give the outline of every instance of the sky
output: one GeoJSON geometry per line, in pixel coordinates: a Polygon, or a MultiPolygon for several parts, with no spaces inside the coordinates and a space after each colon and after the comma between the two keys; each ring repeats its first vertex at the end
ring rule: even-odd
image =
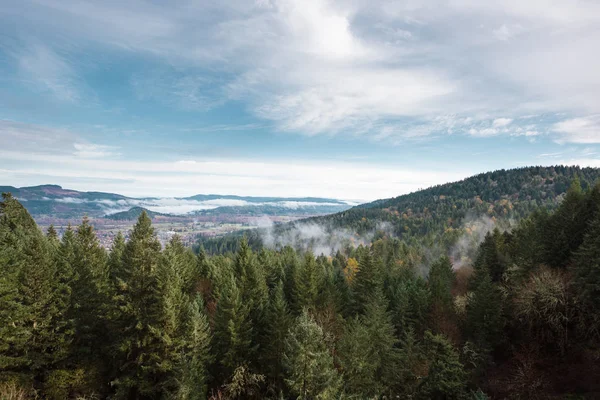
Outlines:
{"type": "Polygon", "coordinates": [[[596,0],[446,0],[366,1],[290,0],[166,1],[0,0],[0,185],[58,184],[71,189],[115,192],[130,196],[186,196],[201,193],[299,197],[313,196],[366,201],[398,195],[491,170],[524,166],[563,164],[600,167],[600,3],[596,0]]]}

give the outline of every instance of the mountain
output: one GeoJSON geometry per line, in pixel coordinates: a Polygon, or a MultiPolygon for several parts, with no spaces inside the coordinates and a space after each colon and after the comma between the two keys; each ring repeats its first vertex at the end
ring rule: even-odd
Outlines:
{"type": "Polygon", "coordinates": [[[96,192],[83,192],[63,188],[57,185],[42,185],[18,188],[10,186],[0,186],[0,192],[10,192],[20,201],[34,218],[51,217],[51,218],[78,219],[85,215],[95,218],[116,214],[113,219],[122,219],[131,216],[135,219],[141,207],[158,215],[185,215],[222,216],[226,215],[243,216],[280,215],[300,217],[338,212],[350,208],[350,203],[335,199],[306,197],[300,198],[235,196],[235,195],[202,194],[186,197],[161,198],[157,197],[134,198],[112,193],[96,192]]]}
{"type": "Polygon", "coordinates": [[[600,178],[600,169],[562,166],[528,167],[509,170],[500,170],[484,173],[459,181],[436,186],[405,195],[360,205],[336,214],[308,219],[298,223],[313,223],[324,224],[337,228],[345,228],[361,233],[374,230],[383,223],[391,227],[391,231],[398,237],[425,236],[433,233],[437,234],[460,227],[466,217],[487,217],[497,220],[519,219],[528,215],[539,206],[546,206],[551,210],[557,206],[573,180],[579,178],[584,189],[595,184],[600,178]]]}
{"type": "Polygon", "coordinates": [[[387,235],[421,246],[451,248],[460,240],[478,242],[484,234],[495,226],[507,230],[518,221],[543,205],[551,211],[557,207],[574,179],[578,178],[584,190],[600,179],[600,169],[560,166],[546,167],[530,167],[481,173],[463,180],[440,185],[408,194],[359,205],[337,213],[298,220],[287,224],[278,224],[269,229],[259,229],[252,232],[241,232],[228,237],[202,240],[202,244],[209,253],[237,250],[237,241],[242,234],[247,236],[251,244],[257,247],[267,244],[277,247],[288,244],[299,247],[319,248],[326,252],[338,249],[350,244],[368,243],[374,238],[387,235]]]}

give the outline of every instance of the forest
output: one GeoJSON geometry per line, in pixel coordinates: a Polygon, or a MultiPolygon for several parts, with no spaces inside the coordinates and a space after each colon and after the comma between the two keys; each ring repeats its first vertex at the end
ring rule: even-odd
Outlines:
{"type": "MultiPolygon", "coordinates": [[[[600,187],[582,175],[582,179],[574,178],[561,201],[546,194],[548,202],[530,203],[515,227],[490,230],[468,264],[458,266],[448,253],[431,256],[425,245],[439,236],[418,242],[416,229],[410,237],[386,232],[373,236],[370,243],[344,247],[332,254],[314,254],[312,250],[285,246],[270,249],[240,238],[233,251],[220,254],[185,247],[176,235],[162,248],[147,214],[143,212],[130,233],[118,236],[109,252],[100,246],[88,219],[59,236],[53,227],[43,233],[17,199],[6,193],[0,205],[0,322],[0,399],[263,399],[580,399],[600,397],[600,187]]],[[[439,223],[447,233],[447,217],[417,219],[435,228],[439,223]]],[[[397,204],[389,202],[386,213],[403,218],[397,204]]],[[[360,225],[366,209],[349,212],[360,225]]],[[[480,193],[480,201],[498,202],[491,194],[480,193]]],[[[540,183],[561,192],[550,177],[540,183]]]]}

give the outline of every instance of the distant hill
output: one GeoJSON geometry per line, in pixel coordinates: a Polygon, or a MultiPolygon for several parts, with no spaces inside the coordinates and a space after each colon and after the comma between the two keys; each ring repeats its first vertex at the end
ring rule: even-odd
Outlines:
{"type": "Polygon", "coordinates": [[[112,214],[107,215],[103,218],[114,220],[135,220],[145,211],[150,218],[152,219],[158,216],[171,216],[167,214],[158,213],[148,210],[142,207],[133,207],[126,211],[119,212],[112,214]]]}
{"type": "Polygon", "coordinates": [[[301,216],[320,215],[342,211],[352,207],[347,202],[335,199],[307,197],[301,198],[239,196],[234,195],[202,194],[186,197],[157,198],[159,197],[133,198],[118,194],[99,192],[84,192],[63,188],[57,185],[42,185],[18,188],[11,186],[0,186],[0,192],[9,192],[19,199],[34,218],[52,217],[50,218],[78,219],[86,215],[97,218],[107,216],[112,219],[137,218],[139,209],[145,209],[156,215],[198,215],[221,216],[225,215],[248,216],[274,215],[301,216]]]}

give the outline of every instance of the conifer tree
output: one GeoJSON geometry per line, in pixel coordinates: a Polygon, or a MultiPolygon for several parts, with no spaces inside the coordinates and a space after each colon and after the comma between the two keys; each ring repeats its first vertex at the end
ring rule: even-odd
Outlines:
{"type": "Polygon", "coordinates": [[[305,308],[314,309],[317,300],[318,292],[319,278],[316,260],[313,254],[307,251],[304,258],[304,262],[299,270],[295,281],[296,285],[295,290],[295,299],[296,301],[295,306],[301,309],[305,308]]]}
{"type": "Polygon", "coordinates": [[[208,350],[210,342],[209,326],[206,317],[202,311],[203,305],[202,298],[190,292],[190,285],[196,266],[196,259],[183,244],[179,236],[175,235],[166,246],[158,270],[158,282],[162,295],[162,314],[161,332],[162,344],[160,365],[164,376],[161,386],[161,396],[166,397],[196,399],[204,398],[207,375],[206,365],[209,358],[208,350]]]}
{"type": "Polygon", "coordinates": [[[0,379],[11,377],[28,380],[38,384],[43,382],[52,371],[62,367],[68,355],[72,336],[72,331],[69,322],[65,317],[69,299],[69,292],[61,275],[58,264],[54,258],[55,250],[42,233],[24,207],[9,194],[2,194],[3,200],[0,204],[0,321],[0,379]]]}
{"type": "Polygon", "coordinates": [[[418,391],[418,398],[429,399],[463,399],[466,393],[466,375],[463,365],[460,363],[458,355],[451,343],[443,335],[435,335],[428,331],[425,334],[425,346],[429,365],[427,375],[423,380],[418,391]]]}
{"type": "Polygon", "coordinates": [[[56,230],[52,224],[48,227],[46,234],[47,239],[48,238],[51,243],[57,245],[60,241],[58,234],[56,230]]]}
{"type": "Polygon", "coordinates": [[[352,286],[353,310],[354,314],[359,314],[364,313],[366,305],[371,299],[374,293],[381,288],[383,284],[378,266],[373,257],[370,249],[364,248],[362,250],[358,265],[358,270],[354,278],[352,286]]]}
{"type": "Polygon", "coordinates": [[[583,312],[584,321],[583,325],[587,334],[600,338],[600,213],[597,213],[589,228],[589,230],[582,245],[578,250],[575,257],[575,276],[574,283],[583,312]]]}
{"type": "Polygon", "coordinates": [[[395,335],[395,330],[387,310],[387,301],[379,290],[365,307],[365,314],[351,320],[348,324],[347,330],[340,344],[339,349],[340,362],[344,373],[346,392],[365,398],[372,398],[391,395],[393,391],[393,386],[397,383],[400,355],[396,346],[398,341],[395,335]]]}
{"type": "Polygon", "coordinates": [[[546,240],[546,261],[549,265],[557,267],[565,267],[575,250],[580,246],[583,241],[586,228],[586,198],[582,190],[581,184],[579,179],[575,179],[572,183],[567,192],[564,199],[559,208],[550,218],[545,238],[546,240]]]}
{"type": "Polygon", "coordinates": [[[116,294],[119,306],[117,321],[120,333],[117,340],[115,357],[118,368],[117,376],[113,383],[117,390],[116,394],[117,398],[155,397],[160,395],[160,386],[163,382],[161,362],[162,358],[162,302],[157,271],[160,258],[161,246],[157,239],[149,217],[143,211],[132,231],[123,253],[123,267],[116,276],[117,286],[116,294]]]}
{"type": "Polygon", "coordinates": [[[502,339],[502,331],[504,323],[502,311],[503,303],[503,298],[501,293],[497,287],[491,282],[491,279],[486,270],[479,271],[478,284],[469,299],[466,308],[466,332],[469,339],[479,347],[479,349],[485,352],[491,351],[502,339]]]}
{"type": "Polygon", "coordinates": [[[293,396],[302,400],[319,398],[324,399],[333,399],[338,391],[340,379],[334,366],[332,357],[324,339],[324,333],[322,329],[309,314],[308,310],[304,309],[302,313],[297,319],[289,332],[285,342],[284,362],[286,369],[286,382],[293,396]]]}
{"type": "Polygon", "coordinates": [[[283,354],[285,350],[285,340],[293,321],[291,314],[283,293],[283,283],[280,281],[273,290],[266,313],[266,321],[268,321],[265,332],[262,339],[263,347],[261,353],[262,363],[265,367],[268,377],[272,380],[274,387],[279,393],[283,388],[283,377],[284,373],[283,360],[283,354]]]}
{"type": "Polygon", "coordinates": [[[454,316],[454,306],[452,294],[452,288],[456,278],[450,261],[448,257],[442,257],[432,265],[429,274],[428,281],[431,297],[430,314],[432,329],[438,333],[442,333],[451,328],[452,320],[454,316]]]}
{"type": "Polygon", "coordinates": [[[100,245],[88,218],[84,217],[82,224],[77,229],[74,236],[73,247],[74,252],[71,264],[73,269],[72,296],[70,315],[74,321],[75,329],[74,351],[77,364],[90,366],[95,364],[98,358],[102,353],[101,345],[106,343],[105,330],[106,316],[104,306],[108,300],[108,273],[106,252],[100,245]]]}
{"type": "Polygon", "coordinates": [[[215,351],[216,371],[217,377],[223,382],[230,378],[238,367],[247,365],[250,360],[254,360],[256,348],[253,342],[253,328],[250,316],[250,305],[242,300],[241,292],[232,276],[230,283],[226,286],[218,300],[217,310],[215,314],[213,343],[212,347],[215,351]]]}

